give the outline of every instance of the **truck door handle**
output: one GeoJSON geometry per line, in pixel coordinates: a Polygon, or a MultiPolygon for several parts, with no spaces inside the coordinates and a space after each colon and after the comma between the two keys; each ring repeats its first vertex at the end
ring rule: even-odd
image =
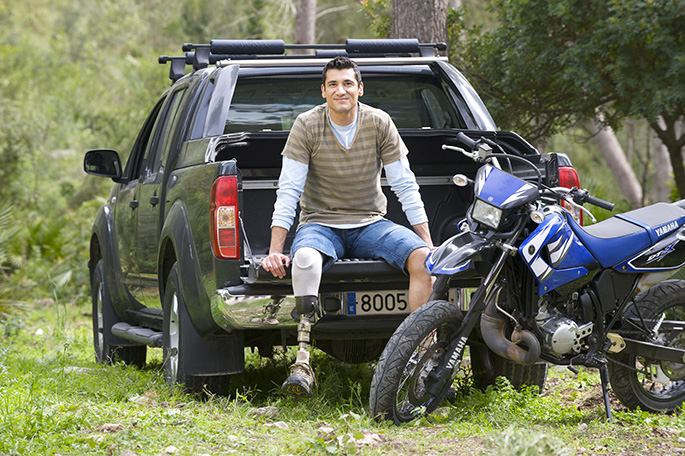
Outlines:
{"type": "Polygon", "coordinates": [[[134,209],[138,207],[139,205],[139,204],[138,200],[131,200],[129,204],[130,207],[134,209]]]}
{"type": "Polygon", "coordinates": [[[156,195],[151,197],[149,201],[151,205],[155,206],[159,203],[160,199],[159,196],[156,195]]]}

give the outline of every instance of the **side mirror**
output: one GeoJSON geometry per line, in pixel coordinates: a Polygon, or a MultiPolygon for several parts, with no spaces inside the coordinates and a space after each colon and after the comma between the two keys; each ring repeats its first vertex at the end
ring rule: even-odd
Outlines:
{"type": "Polygon", "coordinates": [[[94,150],[90,150],[85,154],[84,161],[84,169],[86,173],[96,176],[112,178],[115,182],[121,180],[122,176],[122,170],[120,157],[116,151],[109,149],[96,149],[94,150]]]}

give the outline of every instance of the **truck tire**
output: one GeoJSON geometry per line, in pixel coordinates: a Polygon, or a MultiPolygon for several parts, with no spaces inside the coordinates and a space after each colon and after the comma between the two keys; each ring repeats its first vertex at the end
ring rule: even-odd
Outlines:
{"type": "Polygon", "coordinates": [[[348,364],[356,364],[365,363],[377,360],[381,354],[386,344],[387,339],[366,339],[364,340],[314,340],[316,347],[338,360],[348,364]]]}
{"type": "MultiPolygon", "coordinates": [[[[620,352],[609,356],[609,380],[613,391],[622,404],[631,409],[639,409],[650,412],[672,411],[681,406],[685,398],[685,364],[656,359],[649,359],[629,353],[620,352]]],[[[665,320],[678,321],[685,321],[685,280],[667,280],[636,296],[631,307],[626,310],[625,318],[632,318],[659,321],[663,315],[665,320]]],[[[681,331],[673,331],[672,334],[662,331],[649,342],[681,349],[685,349],[685,334],[681,331]]],[[[644,334],[637,337],[643,340],[648,340],[644,334]]],[[[648,327],[646,332],[651,332],[656,328],[648,327]]]]}
{"type": "Polygon", "coordinates": [[[501,376],[506,378],[515,389],[519,390],[525,386],[537,386],[541,393],[545,385],[548,367],[547,363],[539,363],[531,365],[521,365],[500,356],[495,353],[487,347],[482,339],[469,344],[473,381],[473,386],[484,391],[488,386],[495,385],[497,378],[501,376]]]}
{"type": "Polygon", "coordinates": [[[163,321],[163,354],[165,379],[168,385],[172,387],[179,385],[188,391],[195,393],[207,393],[225,396],[229,394],[230,375],[192,375],[188,373],[189,362],[195,357],[202,357],[203,353],[194,353],[187,349],[188,345],[184,339],[191,337],[190,332],[194,330],[188,316],[184,298],[181,289],[181,284],[177,263],[175,263],[170,271],[165,289],[163,307],[164,312],[163,321]]]}
{"type": "Polygon", "coordinates": [[[111,332],[111,327],[119,321],[113,307],[105,273],[104,261],[100,259],[92,273],[91,280],[92,302],[92,320],[95,357],[97,362],[113,364],[119,361],[142,368],[145,364],[147,347],[143,345],[124,345],[125,341],[118,340],[111,332]]]}

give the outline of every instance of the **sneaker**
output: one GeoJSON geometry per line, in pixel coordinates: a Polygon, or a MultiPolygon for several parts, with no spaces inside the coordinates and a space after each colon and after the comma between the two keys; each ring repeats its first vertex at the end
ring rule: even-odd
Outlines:
{"type": "Polygon", "coordinates": [[[282,385],[282,390],[284,393],[294,397],[312,397],[312,388],[315,383],[315,379],[313,371],[309,364],[295,362],[290,368],[290,376],[286,379],[282,385]]]}

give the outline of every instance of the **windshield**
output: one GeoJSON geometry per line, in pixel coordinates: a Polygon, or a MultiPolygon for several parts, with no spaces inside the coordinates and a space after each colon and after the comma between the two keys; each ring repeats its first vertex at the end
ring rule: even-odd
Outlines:
{"type": "MultiPolygon", "coordinates": [[[[288,131],[297,115],[323,103],[320,86],[320,76],[299,76],[281,75],[268,77],[239,78],[233,96],[224,133],[231,133],[245,131],[288,131]]],[[[431,74],[363,74],[364,94],[360,99],[361,102],[383,110],[390,115],[399,129],[418,129],[467,128],[454,102],[447,94],[439,79],[431,74]]]]}

